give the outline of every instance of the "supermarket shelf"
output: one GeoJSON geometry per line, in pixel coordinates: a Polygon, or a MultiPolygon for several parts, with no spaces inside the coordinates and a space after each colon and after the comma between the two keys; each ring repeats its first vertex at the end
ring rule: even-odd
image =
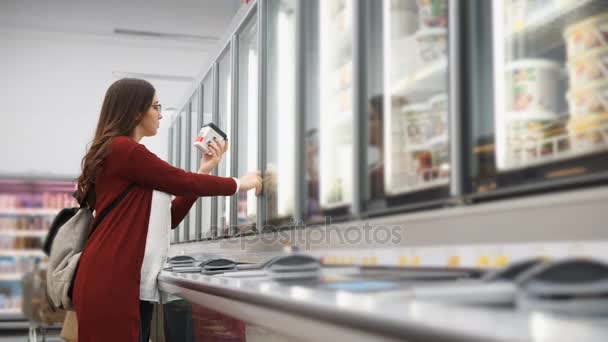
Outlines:
{"type": "Polygon", "coordinates": [[[445,90],[447,86],[447,69],[448,65],[447,58],[444,57],[422,68],[410,75],[395,83],[391,90],[391,94],[409,94],[414,92],[437,93],[445,90]]]}
{"type": "Polygon", "coordinates": [[[429,150],[435,145],[445,143],[443,144],[447,144],[448,140],[447,135],[441,135],[443,136],[432,137],[434,138],[430,139],[424,143],[420,144],[410,144],[406,146],[406,150],[409,151],[420,151],[429,150]]]}
{"type": "Polygon", "coordinates": [[[23,216],[54,216],[59,213],[60,209],[44,208],[4,208],[0,210],[0,215],[23,216]]]}
{"type": "Polygon", "coordinates": [[[38,256],[42,257],[46,255],[44,253],[42,250],[34,249],[0,249],[0,256],[38,256]]]}
{"type": "Polygon", "coordinates": [[[20,281],[22,278],[24,274],[22,273],[0,273],[0,281],[20,281]]]}
{"type": "Polygon", "coordinates": [[[25,319],[24,318],[21,308],[11,308],[9,309],[0,309],[0,321],[15,320],[25,319]]]}
{"type": "Polygon", "coordinates": [[[387,193],[392,196],[399,195],[434,188],[447,185],[449,184],[449,178],[440,178],[430,181],[422,181],[417,184],[404,186],[394,187],[387,190],[387,193]]]}
{"type": "MultiPolygon", "coordinates": [[[[599,144],[591,146],[587,146],[578,148],[571,146],[576,146],[573,141],[570,140],[570,136],[566,135],[561,135],[543,140],[542,140],[532,145],[528,144],[524,147],[527,149],[534,148],[538,157],[531,157],[527,159],[519,160],[506,160],[508,161],[504,167],[499,168],[500,171],[513,171],[532,167],[555,162],[567,160],[585,155],[608,151],[608,145],[604,144],[599,144]],[[558,151],[558,144],[565,141],[569,141],[571,147],[566,150],[557,152],[553,154],[542,156],[541,153],[542,148],[548,144],[551,144],[553,151],[558,151]]],[[[605,125],[595,130],[591,130],[587,133],[600,133],[605,141],[608,141],[608,125],[605,125]]]]}
{"type": "Polygon", "coordinates": [[[26,230],[13,229],[9,230],[0,230],[0,236],[5,236],[26,237],[45,237],[48,233],[48,231],[42,230],[26,230]]]}
{"type": "Polygon", "coordinates": [[[329,210],[344,207],[352,205],[352,202],[350,201],[337,201],[339,202],[334,202],[330,203],[322,204],[322,209],[329,210]]]}
{"type": "MultiPolygon", "coordinates": [[[[25,317],[21,320],[15,321],[2,321],[2,317],[0,315],[0,330],[21,330],[28,329],[30,325],[28,321],[25,321],[25,317]]],[[[51,342],[51,340],[47,339],[48,342],[51,342]]],[[[59,340],[62,341],[64,340],[59,340]]]]}

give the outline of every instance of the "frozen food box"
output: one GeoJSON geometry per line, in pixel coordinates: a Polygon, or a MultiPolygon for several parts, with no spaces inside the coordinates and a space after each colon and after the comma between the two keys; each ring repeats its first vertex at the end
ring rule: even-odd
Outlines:
{"type": "Polygon", "coordinates": [[[596,16],[590,17],[569,26],[564,32],[564,38],[566,42],[567,57],[572,58],[586,51],[608,45],[608,13],[604,13],[596,16]]]}
{"type": "Polygon", "coordinates": [[[563,93],[563,72],[560,64],[548,60],[540,59],[525,59],[508,63],[505,70],[506,74],[506,101],[507,111],[511,115],[519,116],[523,113],[559,113],[560,104],[563,103],[561,97],[563,93]]]}
{"type": "Polygon", "coordinates": [[[227,140],[227,135],[218,127],[212,123],[210,123],[203,126],[200,131],[193,145],[204,153],[209,153],[208,146],[209,143],[215,140],[216,142],[220,143],[227,140]]]}

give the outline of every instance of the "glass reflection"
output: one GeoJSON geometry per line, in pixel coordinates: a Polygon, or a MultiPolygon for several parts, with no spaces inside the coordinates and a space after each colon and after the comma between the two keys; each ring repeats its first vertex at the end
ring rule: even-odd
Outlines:
{"type": "MultiPolygon", "coordinates": [[[[213,121],[213,93],[214,95],[213,78],[211,71],[203,80],[202,90],[203,94],[202,113],[202,118],[199,125],[199,129],[204,124],[209,123],[213,121]]],[[[198,200],[198,205],[202,208],[198,209],[201,213],[201,239],[213,238],[211,230],[211,203],[212,199],[209,197],[203,197],[198,200]]]]}
{"type": "MultiPolygon", "coordinates": [[[[231,54],[229,49],[220,58],[218,65],[219,73],[219,128],[223,130],[228,136],[229,141],[232,126],[231,109],[232,94],[231,93],[231,54]]],[[[230,205],[231,197],[217,197],[218,209],[217,236],[228,236],[230,227],[230,205]]],[[[218,166],[218,175],[227,177],[231,175],[231,151],[234,146],[230,146],[229,150],[225,154],[222,160],[218,166]]]]}
{"type": "MultiPolygon", "coordinates": [[[[258,164],[258,84],[257,17],[253,16],[238,37],[239,51],[238,61],[239,65],[238,99],[238,159],[237,164],[238,170],[237,174],[242,175],[250,171],[259,169],[258,164]]],[[[257,201],[255,190],[245,192],[239,192],[238,197],[237,225],[239,234],[255,230],[257,201]]]]}
{"type": "Polygon", "coordinates": [[[448,183],[450,171],[447,126],[447,39],[448,35],[447,26],[448,0],[393,0],[384,2],[385,69],[385,87],[390,95],[385,98],[384,107],[387,113],[384,121],[385,191],[391,196],[443,186],[448,183]]]}
{"type": "Polygon", "coordinates": [[[268,35],[266,44],[268,66],[266,70],[267,99],[266,108],[266,151],[265,198],[267,202],[266,218],[268,223],[277,225],[289,222],[294,213],[295,193],[295,120],[295,57],[296,25],[295,20],[296,0],[269,0],[267,4],[268,35]]]}

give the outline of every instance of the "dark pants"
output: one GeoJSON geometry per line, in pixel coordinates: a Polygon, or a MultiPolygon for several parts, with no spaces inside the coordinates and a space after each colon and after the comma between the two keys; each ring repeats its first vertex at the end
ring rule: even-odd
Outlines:
{"type": "Polygon", "coordinates": [[[147,342],[149,341],[153,311],[154,306],[152,302],[140,301],[140,335],[139,342],[147,342]]]}

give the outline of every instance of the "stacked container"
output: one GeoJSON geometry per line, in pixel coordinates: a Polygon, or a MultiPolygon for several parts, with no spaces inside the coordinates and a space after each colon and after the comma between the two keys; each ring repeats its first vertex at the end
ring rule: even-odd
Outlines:
{"type": "Polygon", "coordinates": [[[572,25],[565,30],[564,37],[566,41],[568,61],[567,63],[570,82],[570,88],[567,94],[568,105],[571,117],[568,123],[568,130],[574,148],[580,150],[594,149],[608,142],[608,14],[603,14],[587,18],[572,25]]]}

